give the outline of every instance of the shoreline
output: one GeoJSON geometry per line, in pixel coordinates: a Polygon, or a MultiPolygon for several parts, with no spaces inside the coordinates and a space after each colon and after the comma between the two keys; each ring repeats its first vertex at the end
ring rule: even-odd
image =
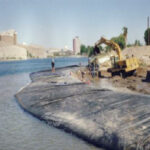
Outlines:
{"type": "MultiPolygon", "coordinates": [[[[5,62],[18,61],[24,61],[28,60],[41,59],[51,59],[52,57],[48,57],[44,58],[34,58],[20,59],[0,59],[0,62],[5,62]]],[[[80,55],[82,56],[78,55],[80,56],[74,55],[70,56],[52,56],[56,58],[87,58],[89,57],[85,56],[80,55]]]]}
{"type": "MultiPolygon", "coordinates": [[[[138,124],[138,122],[142,122],[144,118],[140,118],[134,121],[133,117],[134,118],[140,117],[139,111],[145,111],[145,114],[149,113],[144,109],[150,105],[149,96],[141,96],[134,94],[117,92],[101,88],[94,88],[89,85],[82,82],[78,79],[71,75],[71,72],[76,72],[80,67],[70,67],[66,68],[61,68],[54,73],[52,73],[49,71],[43,71],[30,74],[30,77],[32,82],[27,86],[16,94],[16,97],[20,106],[28,112],[40,119],[53,126],[64,130],[70,133],[70,132],[86,141],[95,145],[101,148],[104,148],[108,150],[123,150],[124,147],[133,146],[136,150],[136,145],[133,144],[138,140],[137,137],[139,133],[143,135],[141,140],[146,137],[145,133],[146,127],[142,129],[133,124],[138,124]],[[132,105],[136,106],[134,112],[132,112],[132,105]],[[140,109],[140,105],[144,105],[145,108],[141,108],[140,109]],[[131,124],[134,129],[130,130],[131,124]],[[126,112],[127,109],[130,112],[126,112]],[[121,117],[116,117],[118,115],[121,117]],[[126,119],[126,123],[124,122],[126,119]]],[[[140,126],[146,126],[141,124],[140,126]]]]}
{"type": "MultiPolygon", "coordinates": [[[[113,90],[115,89],[119,91],[121,90],[125,90],[126,88],[126,91],[131,93],[141,94],[150,95],[150,82],[146,80],[146,75],[148,70],[150,70],[150,65],[148,68],[148,66],[146,67],[139,67],[137,70],[136,75],[129,76],[125,78],[123,78],[118,75],[112,77],[110,73],[107,72],[107,70],[101,70],[101,77],[97,77],[97,76],[92,78],[89,71],[86,67],[81,69],[85,74],[84,75],[84,79],[85,81],[89,81],[95,83],[99,83],[104,81],[102,80],[105,80],[105,84],[113,90]]],[[[81,74],[82,73],[75,72],[75,75],[78,77],[76,78],[82,79],[81,74]]]]}

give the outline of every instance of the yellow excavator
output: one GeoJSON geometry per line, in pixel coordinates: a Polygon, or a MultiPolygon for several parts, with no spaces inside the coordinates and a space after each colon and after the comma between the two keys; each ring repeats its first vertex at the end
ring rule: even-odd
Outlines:
{"type": "MultiPolygon", "coordinates": [[[[120,75],[121,77],[125,77],[129,75],[133,75],[136,71],[136,70],[139,66],[139,64],[137,58],[133,56],[133,57],[128,58],[124,59],[123,58],[120,47],[118,44],[111,40],[108,40],[103,37],[100,37],[102,38],[95,43],[95,47],[97,47],[102,44],[107,44],[105,45],[109,46],[117,53],[118,57],[113,56],[112,58],[111,56],[111,59],[112,67],[108,69],[108,73],[109,71],[112,75],[112,76],[116,75],[120,75]]],[[[95,57],[97,60],[96,56],[95,57]]]]}

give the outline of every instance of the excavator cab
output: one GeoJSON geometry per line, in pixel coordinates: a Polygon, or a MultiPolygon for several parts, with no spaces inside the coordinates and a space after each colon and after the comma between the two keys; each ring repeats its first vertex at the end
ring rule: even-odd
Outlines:
{"type": "Polygon", "coordinates": [[[114,68],[118,68],[118,59],[119,61],[118,57],[113,56],[112,55],[110,59],[111,61],[111,66],[114,68]]]}

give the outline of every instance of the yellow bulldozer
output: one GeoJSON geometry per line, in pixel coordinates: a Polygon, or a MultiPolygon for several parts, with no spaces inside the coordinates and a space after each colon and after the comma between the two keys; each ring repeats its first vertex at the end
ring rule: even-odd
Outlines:
{"type": "MultiPolygon", "coordinates": [[[[100,40],[99,40],[95,43],[95,47],[97,47],[102,44],[107,44],[105,45],[109,46],[117,53],[118,57],[113,56],[112,58],[111,56],[111,61],[112,67],[107,69],[107,71],[111,73],[112,76],[116,75],[120,75],[121,77],[125,77],[129,75],[133,75],[136,71],[136,70],[139,66],[139,64],[137,58],[133,56],[129,58],[123,59],[123,58],[120,47],[118,44],[111,40],[108,40],[103,37],[101,37],[100,40]]],[[[98,56],[95,56],[96,57],[92,60],[94,63],[95,59],[97,62],[98,56]]]]}

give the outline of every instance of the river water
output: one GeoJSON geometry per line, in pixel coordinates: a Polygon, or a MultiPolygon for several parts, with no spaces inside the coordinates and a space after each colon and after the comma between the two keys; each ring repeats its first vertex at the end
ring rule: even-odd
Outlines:
{"type": "MultiPolygon", "coordinates": [[[[50,59],[36,59],[32,60],[3,62],[0,62],[0,150],[101,150],[77,138],[73,135],[66,133],[63,131],[50,126],[41,121],[27,113],[22,110],[14,97],[14,95],[20,88],[24,86],[30,82],[29,73],[40,70],[50,69],[51,65],[50,59]]],[[[87,58],[56,58],[55,63],[56,61],[56,67],[60,67],[82,63],[83,64],[87,64],[87,58]]]]}

